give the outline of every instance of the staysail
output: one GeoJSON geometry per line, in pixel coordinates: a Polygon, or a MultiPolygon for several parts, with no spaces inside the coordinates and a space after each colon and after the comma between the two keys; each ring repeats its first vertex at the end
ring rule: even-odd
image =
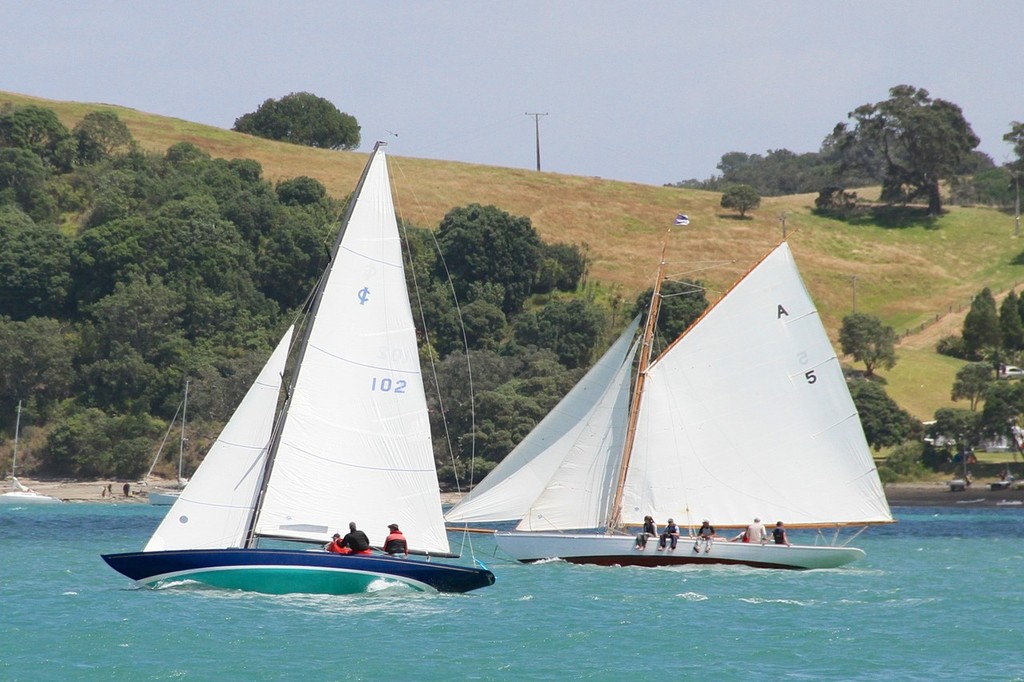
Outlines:
{"type": "Polygon", "coordinates": [[[632,456],[623,494],[622,522],[640,525],[645,514],[698,526],[704,517],[721,526],[745,526],[754,517],[785,520],[787,525],[828,526],[892,521],[891,514],[854,405],[837,358],[795,264],[787,242],[773,250],[713,308],[649,366],[632,456]]]}
{"type": "Polygon", "coordinates": [[[242,547],[247,526],[251,518],[270,440],[293,328],[289,328],[186,487],[175,502],[145,547],[145,552],[182,549],[208,549],[242,547]]]}
{"type": "Polygon", "coordinates": [[[444,518],[451,522],[487,522],[520,520],[519,530],[543,530],[596,527],[607,515],[622,451],[629,405],[631,359],[636,352],[632,342],[639,324],[637,316],[609,349],[576,385],[505,459],[444,518]]]}
{"type": "Polygon", "coordinates": [[[318,542],[354,520],[376,546],[382,545],[389,523],[399,523],[413,550],[444,554],[450,550],[444,526],[415,331],[405,277],[399,233],[393,205],[383,146],[378,147],[367,167],[346,226],[340,234],[315,315],[309,326],[306,346],[293,385],[256,528],[257,535],[318,542]]]}

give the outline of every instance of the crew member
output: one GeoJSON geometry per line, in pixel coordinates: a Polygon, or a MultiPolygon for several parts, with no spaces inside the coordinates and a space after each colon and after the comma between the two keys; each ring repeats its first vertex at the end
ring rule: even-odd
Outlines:
{"type": "Polygon", "coordinates": [[[408,556],[408,544],[406,539],[400,530],[398,524],[393,523],[388,525],[389,533],[385,540],[383,547],[384,552],[390,555],[395,555],[400,554],[406,557],[408,556]]]}

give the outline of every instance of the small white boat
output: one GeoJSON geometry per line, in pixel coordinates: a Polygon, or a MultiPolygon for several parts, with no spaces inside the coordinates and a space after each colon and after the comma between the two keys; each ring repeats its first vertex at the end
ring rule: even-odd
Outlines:
{"type": "Polygon", "coordinates": [[[13,475],[16,471],[20,426],[21,400],[18,404],[13,450],[12,473],[12,490],[6,493],[0,494],[0,504],[8,505],[13,504],[47,504],[62,503],[60,499],[39,493],[24,485],[13,475]]]}

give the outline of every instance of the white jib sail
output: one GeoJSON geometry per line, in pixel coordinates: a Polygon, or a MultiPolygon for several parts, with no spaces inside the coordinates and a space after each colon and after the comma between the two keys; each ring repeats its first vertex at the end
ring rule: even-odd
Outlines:
{"type": "Polygon", "coordinates": [[[520,520],[519,530],[542,530],[595,528],[601,525],[607,516],[623,450],[630,393],[630,360],[636,350],[630,346],[639,324],[639,316],[626,329],[609,349],[576,385],[503,461],[445,517],[452,522],[487,522],[520,520]]]}
{"type": "Polygon", "coordinates": [[[145,547],[144,552],[183,549],[217,549],[241,546],[254,505],[272,432],[276,409],[293,329],[289,328],[206,456],[145,547]]]}
{"type": "Polygon", "coordinates": [[[316,319],[311,322],[308,344],[299,367],[257,526],[257,534],[322,541],[354,520],[376,546],[383,544],[389,523],[399,523],[412,549],[445,553],[450,550],[443,520],[420,364],[384,150],[380,146],[368,166],[334,262],[330,266],[316,319]]]}
{"type": "Polygon", "coordinates": [[[828,525],[891,521],[891,514],[856,411],[837,358],[794,262],[789,246],[785,243],[776,248],[650,367],[623,502],[623,521],[641,524],[644,514],[652,514],[660,523],[670,516],[680,523],[697,526],[706,517],[712,524],[745,526],[756,516],[767,522],[781,520],[788,524],[828,525]]]}

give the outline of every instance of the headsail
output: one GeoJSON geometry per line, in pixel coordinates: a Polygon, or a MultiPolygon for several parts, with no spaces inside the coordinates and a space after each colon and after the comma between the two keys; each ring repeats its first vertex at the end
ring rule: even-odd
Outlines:
{"type": "Polygon", "coordinates": [[[449,547],[443,521],[415,331],[405,277],[401,247],[383,144],[377,147],[354,196],[347,223],[343,225],[308,332],[304,353],[297,371],[256,530],[258,535],[318,541],[354,520],[376,545],[383,544],[389,522],[399,523],[414,550],[447,554],[449,547]]]}
{"type": "Polygon", "coordinates": [[[630,359],[636,354],[632,344],[639,322],[638,316],[583,378],[533,430],[466,498],[447,513],[446,520],[454,522],[485,522],[520,520],[519,530],[543,530],[598,527],[607,515],[622,451],[629,406],[630,359]]]}
{"type": "Polygon", "coordinates": [[[625,523],[641,523],[645,514],[695,524],[708,517],[713,524],[746,526],[754,516],[795,525],[856,524],[891,521],[891,514],[841,367],[797,269],[787,242],[780,244],[651,365],[642,402],[631,465],[626,481],[622,518],[625,523]]]}
{"type": "Polygon", "coordinates": [[[289,328],[186,487],[171,508],[145,547],[146,552],[180,549],[207,549],[241,547],[253,509],[272,432],[276,409],[293,329],[289,328]]]}

